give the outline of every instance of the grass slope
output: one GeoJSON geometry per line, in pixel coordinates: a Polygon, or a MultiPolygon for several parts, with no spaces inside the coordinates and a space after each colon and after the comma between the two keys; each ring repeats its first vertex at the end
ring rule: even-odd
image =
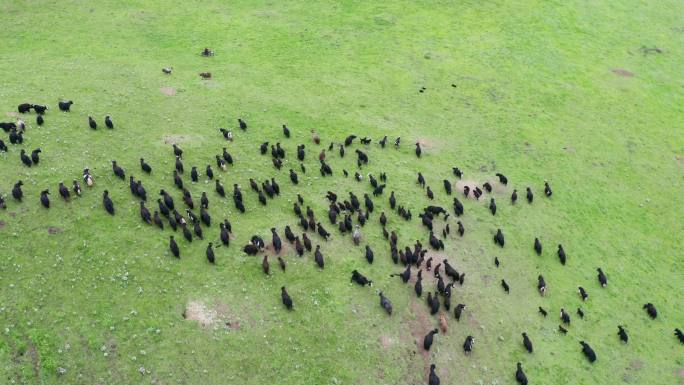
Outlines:
{"type": "MultiPolygon", "coordinates": [[[[435,363],[443,383],[514,383],[515,362],[521,360],[532,383],[682,384],[683,353],[671,331],[684,326],[683,223],[682,47],[684,42],[683,3],[527,1],[507,2],[251,2],[67,1],[55,2],[3,1],[0,8],[9,27],[0,31],[1,120],[11,120],[17,104],[25,101],[50,104],[44,127],[37,128],[31,115],[24,149],[43,148],[42,164],[28,170],[18,160],[19,145],[0,155],[0,193],[7,194],[17,179],[24,179],[26,200],[0,213],[0,375],[5,383],[308,384],[425,384],[429,363],[435,363]],[[436,338],[430,355],[421,355],[420,340],[436,322],[412,290],[387,274],[401,270],[392,264],[375,215],[364,229],[365,240],[376,250],[376,262],[369,267],[361,249],[337,234],[322,248],[328,264],[319,272],[309,254],[301,259],[288,252],[288,270],[263,277],[259,260],[238,251],[253,233],[269,236],[268,228],[296,224],[290,208],[299,191],[321,219],[326,215],[325,191],[365,193],[370,187],[340,177],[341,168],[354,169],[354,156],[329,155],[336,177],[320,179],[315,159],[319,150],[310,141],[309,129],[318,129],[325,145],[352,133],[373,138],[403,136],[402,149],[368,147],[371,163],[363,173],[387,171],[390,184],[375,210],[385,210],[390,189],[416,214],[428,202],[414,181],[421,170],[437,194],[436,203],[451,207],[441,182],[456,164],[466,172],[466,179],[482,183],[499,170],[509,176],[510,186],[496,191],[500,212],[492,218],[485,202],[465,201],[465,238],[449,237],[446,254],[467,276],[465,286],[456,288],[452,303],[468,303],[467,317],[436,338]],[[216,128],[234,126],[238,116],[247,120],[251,128],[228,146],[238,163],[219,177],[229,191],[233,182],[241,184],[250,214],[242,216],[207,183],[189,186],[194,196],[208,190],[214,219],[231,218],[237,237],[228,249],[217,249],[217,266],[204,262],[205,242],[180,242],[183,256],[179,262],[167,252],[167,235],[142,224],[127,184],[113,179],[108,161],[116,159],[129,173],[143,179],[150,197],[162,187],[172,191],[170,136],[183,146],[186,166],[211,164],[224,144],[216,128]],[[202,301],[239,327],[202,327],[181,317],[188,301],[202,301]],[[78,179],[83,168],[91,167],[97,186],[67,205],[58,199],[57,182],[78,179]],[[262,208],[248,188],[248,179],[276,176],[284,192],[262,208]],[[263,140],[282,141],[289,154],[280,173],[256,149],[263,140]],[[298,143],[306,143],[308,172],[297,189],[286,178],[298,143]],[[586,320],[574,316],[568,336],[556,333],[558,308],[583,306],[586,320]],[[531,185],[538,194],[534,205],[508,205],[509,191],[531,185]],[[101,118],[112,113],[117,129],[89,131],[86,116],[101,118]],[[373,289],[353,287],[347,279],[355,267],[375,281],[373,289]],[[395,314],[388,318],[379,307],[375,289],[382,289],[394,303],[395,314]],[[101,209],[101,192],[108,188],[119,212],[112,218],[101,209]],[[592,366],[580,354],[579,339],[591,343],[600,359],[592,366]],[[283,311],[278,289],[286,284],[295,302],[295,312],[283,311]],[[465,358],[460,347],[468,333],[478,338],[473,355],[465,358]],[[44,187],[53,191],[53,209],[42,209],[37,196],[44,187]],[[496,249],[490,237],[498,226],[506,231],[506,249],[496,249]],[[526,330],[536,344],[533,356],[524,352],[519,338],[526,330]],[[536,292],[536,275],[545,274],[550,293],[543,299],[536,292]],[[652,322],[640,308],[644,302],[656,303],[661,315],[652,322]],[[609,276],[609,288],[598,288],[594,269],[601,265],[609,276]],[[60,114],[55,105],[59,98],[75,100],[72,114],[60,114]],[[554,253],[557,242],[564,245],[570,261],[562,268],[554,253]],[[618,323],[626,326],[632,340],[624,347],[616,337],[618,323]],[[150,177],[141,175],[137,159],[143,155],[155,170],[150,177]],[[427,142],[422,160],[413,156],[411,143],[419,139],[427,142]],[[545,253],[538,258],[531,248],[535,235],[544,241],[545,253]],[[545,178],[556,189],[552,200],[540,197],[545,178]],[[575,291],[580,284],[589,290],[590,300],[582,305],[575,291]],[[497,285],[503,277],[513,286],[506,296],[497,285]],[[279,126],[288,123],[294,138],[283,139],[279,126]],[[207,45],[217,52],[212,59],[197,55],[207,45]],[[535,313],[540,304],[551,311],[547,320],[535,313]],[[211,71],[214,79],[202,82],[197,73],[211,71]],[[641,47],[659,47],[663,53],[645,53],[641,47]],[[162,94],[162,86],[176,89],[174,97],[162,94]],[[165,65],[175,68],[171,77],[160,72],[165,65]],[[503,260],[501,269],[492,265],[494,255],[503,260]],[[61,230],[48,235],[49,225],[61,230]]],[[[392,213],[388,228],[397,230],[402,246],[427,238],[418,221],[406,223],[392,213]]]]}

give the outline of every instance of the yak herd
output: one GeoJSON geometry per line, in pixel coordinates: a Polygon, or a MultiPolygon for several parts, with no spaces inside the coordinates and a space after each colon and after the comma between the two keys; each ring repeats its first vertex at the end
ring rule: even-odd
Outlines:
{"type": "MultiPolygon", "coordinates": [[[[360,197],[351,192],[342,195],[329,190],[325,196],[329,205],[326,225],[298,193],[293,206],[295,226],[286,225],[282,233],[297,255],[313,252],[316,265],[323,270],[325,266],[325,258],[319,245],[314,245],[315,240],[326,241],[334,235],[325,227],[335,228],[340,236],[350,235],[355,246],[362,244],[364,227],[377,215],[376,223],[389,245],[389,255],[393,263],[406,267],[400,272],[391,274],[407,285],[414,275],[413,291],[417,297],[423,297],[423,274],[432,274],[436,283],[426,290],[427,311],[438,318],[437,325],[445,333],[447,329],[447,318],[441,307],[449,314],[453,306],[453,316],[458,322],[467,308],[466,304],[450,304],[453,285],[465,285],[466,272],[460,271],[447,259],[437,260],[430,256],[428,250],[443,250],[451,232],[450,225],[455,225],[458,236],[464,236],[465,228],[459,218],[464,212],[463,199],[480,199],[492,192],[495,182],[506,186],[510,180],[501,173],[481,185],[467,185],[455,193],[451,179],[443,179],[444,194],[451,196],[453,206],[450,211],[438,205],[428,205],[417,215],[426,232],[428,247],[417,241],[412,245],[401,245],[396,232],[387,228],[388,214],[383,211],[377,214],[375,201],[383,195],[388,179],[386,173],[363,175],[360,171],[370,160],[366,148],[371,145],[372,139],[365,137],[359,139],[361,146],[354,149],[358,169],[352,177],[346,169],[340,173],[361,183],[367,178],[370,192],[360,197]],[[436,229],[438,219],[442,223],[441,232],[436,229]],[[449,220],[451,211],[456,218],[455,223],[449,220]]],[[[207,192],[202,192],[198,206],[186,185],[183,151],[177,144],[172,144],[174,188],[180,193],[185,210],[178,206],[171,193],[163,188],[159,191],[155,208],[147,208],[148,195],[142,180],[137,180],[129,174],[130,193],[139,201],[140,218],[145,223],[163,230],[169,227],[174,234],[180,231],[186,242],[205,238],[205,231],[210,231],[214,221],[209,212],[210,201],[207,192]]],[[[307,144],[299,144],[292,157],[280,143],[263,142],[254,150],[265,157],[269,157],[273,167],[280,170],[287,155],[300,164],[298,170],[290,168],[287,173],[294,190],[299,183],[299,173],[307,173],[304,161],[307,155],[307,144]]],[[[287,269],[283,254],[283,242],[276,227],[270,229],[271,235],[270,243],[256,234],[240,250],[249,255],[263,254],[261,265],[265,274],[270,274],[269,256],[276,256],[280,269],[287,269]]],[[[320,176],[325,178],[336,174],[329,158],[337,149],[338,157],[343,158],[358,136],[350,135],[338,144],[333,142],[317,154],[320,176]]],[[[273,177],[262,182],[250,178],[249,187],[263,206],[280,195],[282,187],[273,177]]],[[[59,195],[64,201],[80,196],[95,185],[95,178],[86,167],[82,174],[83,189],[79,180],[74,179],[70,188],[60,181],[58,188],[59,195]]],[[[28,132],[24,120],[0,123],[0,127],[8,134],[10,145],[22,146],[24,134],[28,132]]],[[[44,125],[48,106],[23,102],[17,109],[22,117],[34,110],[37,126],[44,125]]],[[[387,200],[391,212],[407,222],[413,220],[411,209],[399,202],[392,190],[387,200]]],[[[228,193],[210,165],[205,165],[203,179],[214,180],[215,200],[224,201],[228,193]]],[[[23,147],[19,153],[20,162],[27,167],[38,166],[42,149],[36,148],[29,154],[23,147]]],[[[243,192],[239,184],[234,183],[231,198],[236,209],[246,216],[250,211],[243,201],[243,192]]],[[[227,248],[231,242],[232,224],[227,218],[218,222],[220,243],[227,248]]],[[[234,163],[234,157],[223,147],[221,153],[215,156],[216,167],[222,171],[234,163]]],[[[102,206],[107,214],[116,215],[116,205],[105,188],[102,197],[102,206]]],[[[432,201],[437,193],[428,185],[424,176],[418,172],[416,183],[432,201]]],[[[572,319],[566,308],[560,308],[559,332],[566,333],[572,319]]],[[[280,299],[287,310],[294,310],[296,301],[283,285],[280,299]]],[[[372,285],[372,281],[357,270],[352,270],[351,281],[363,287],[372,285]]],[[[12,186],[11,195],[17,205],[25,201],[20,179],[12,186]]],[[[391,317],[393,311],[392,302],[382,291],[378,291],[380,307],[391,317]]],[[[168,249],[174,257],[181,258],[182,249],[174,235],[169,235],[168,249]]],[[[591,363],[597,359],[597,354],[586,341],[580,341],[581,351],[591,363]]],[[[430,350],[439,331],[436,327],[423,338],[423,349],[430,350]]],[[[504,230],[499,228],[493,231],[493,242],[503,249],[506,244],[504,230]]],[[[111,165],[113,175],[125,183],[127,172],[114,160],[111,165]]],[[[46,188],[40,192],[40,204],[47,209],[51,208],[50,191],[46,188]]],[[[213,242],[207,242],[206,257],[209,264],[217,263],[213,242]]],[[[514,375],[518,383],[527,385],[527,378],[519,361],[514,375]]],[[[534,351],[532,338],[522,331],[522,345],[531,355],[534,351]]],[[[476,338],[469,335],[462,345],[466,356],[474,349],[476,338]]],[[[428,384],[436,385],[440,382],[434,363],[429,369],[428,384]]],[[[367,263],[372,264],[377,253],[366,244],[363,253],[367,263]]],[[[597,268],[598,287],[606,287],[609,281],[602,269],[597,268]]],[[[537,278],[537,288],[541,296],[546,295],[547,283],[540,274],[537,278]]],[[[658,312],[652,302],[642,306],[650,318],[657,318],[658,312]]],[[[229,143],[236,139],[230,129],[220,128],[221,137],[229,143]]],[[[565,265],[568,256],[560,243],[556,251],[560,264],[565,265]]],[[[534,204],[535,195],[532,187],[525,187],[525,199],[529,205],[534,204]]],[[[543,245],[538,237],[530,244],[535,253],[542,255],[543,245]]],[[[140,169],[145,174],[153,173],[153,167],[140,157],[140,169]]],[[[193,164],[190,171],[190,183],[198,182],[201,174],[193,164]]],[[[311,142],[315,148],[321,145],[321,135],[311,129],[311,142]]],[[[73,101],[59,101],[59,111],[66,113],[72,108],[73,101]]],[[[622,325],[618,325],[618,338],[628,344],[628,333],[622,325]]],[[[543,197],[551,199],[553,192],[548,182],[543,182],[543,197]]],[[[490,194],[488,209],[495,216],[498,202],[490,194]]],[[[584,302],[590,297],[586,288],[578,286],[579,295],[584,302]]],[[[422,158],[424,150],[419,142],[415,144],[415,157],[422,158]]],[[[238,119],[237,128],[246,132],[249,125],[242,119],[238,119]]],[[[518,193],[514,188],[508,203],[517,205],[518,193]]],[[[92,130],[98,129],[97,121],[89,115],[88,124],[92,130]]],[[[114,129],[112,118],[106,115],[104,122],[107,129],[114,129]]],[[[511,286],[502,278],[499,285],[506,294],[511,286]]],[[[453,177],[461,179],[463,172],[457,167],[453,167],[453,177]]],[[[376,145],[383,149],[389,144],[386,135],[376,145]]],[[[0,207],[5,209],[9,201],[0,193],[0,207]]],[[[282,125],[285,139],[292,137],[291,129],[282,125]]],[[[675,329],[675,335],[684,344],[684,336],[680,329],[675,329]]],[[[0,151],[10,151],[5,141],[0,139],[0,151]]],[[[548,314],[547,310],[539,306],[539,313],[545,318],[548,314]]],[[[393,140],[393,147],[401,147],[401,138],[393,140]]],[[[581,308],[576,312],[581,319],[585,315],[581,308]]],[[[500,259],[494,258],[495,267],[499,267],[500,259]]],[[[214,54],[205,49],[204,55],[214,54]]]]}

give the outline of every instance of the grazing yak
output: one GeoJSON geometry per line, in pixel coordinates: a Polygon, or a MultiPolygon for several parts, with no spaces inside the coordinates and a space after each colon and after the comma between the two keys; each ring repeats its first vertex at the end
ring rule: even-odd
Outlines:
{"type": "Polygon", "coordinates": [[[109,196],[109,194],[108,190],[104,190],[103,195],[103,204],[105,209],[110,215],[114,215],[115,212],[113,203],[109,196]]]}
{"type": "Polygon", "coordinates": [[[578,291],[583,301],[586,301],[588,297],[588,295],[586,291],[582,286],[578,286],[578,291]]]}
{"type": "Polygon", "coordinates": [[[434,335],[438,333],[438,329],[435,328],[427,333],[424,338],[423,344],[424,350],[429,351],[433,342],[434,335]]]}
{"type": "Polygon", "coordinates": [[[440,385],[440,380],[435,371],[436,366],[432,363],[430,366],[430,371],[428,381],[428,385],[440,385]]]}
{"type": "Polygon", "coordinates": [[[541,275],[539,275],[538,278],[538,287],[537,285],[538,290],[542,296],[544,296],[546,292],[546,285],[544,277],[541,275]]]}
{"type": "Polygon", "coordinates": [[[589,361],[591,363],[595,362],[597,358],[596,354],[592,348],[591,349],[590,345],[583,341],[580,341],[580,345],[582,346],[582,351],[583,353],[589,361]]]}
{"type": "Polygon", "coordinates": [[[566,312],[564,308],[561,308],[560,313],[560,317],[561,319],[564,324],[570,324],[571,321],[570,318],[569,314],[566,312]]]}
{"type": "Polygon", "coordinates": [[[516,381],[521,385],[527,385],[528,381],[526,376],[522,368],[522,366],[520,362],[519,362],[515,365],[517,365],[516,374],[515,373],[516,381]]]}
{"type": "Polygon", "coordinates": [[[607,285],[607,278],[601,268],[597,268],[599,282],[602,287],[606,287],[607,285]]]}
{"type": "Polygon", "coordinates": [[[379,294],[381,307],[390,315],[392,315],[392,314],[393,309],[391,301],[385,297],[382,291],[380,291],[379,294]]]}
{"type": "Polygon", "coordinates": [[[180,258],[180,251],[178,246],[175,240],[173,235],[172,234],[169,238],[169,246],[170,250],[172,253],[176,258],[180,258]]]}
{"type": "Polygon", "coordinates": [[[20,158],[23,164],[29,167],[31,167],[33,163],[32,163],[31,159],[26,153],[24,149],[21,149],[20,152],[20,158]]]}
{"type": "Polygon", "coordinates": [[[35,112],[39,115],[43,115],[48,108],[46,105],[37,105],[37,104],[32,106],[35,112]]]}
{"type": "Polygon", "coordinates": [[[152,170],[151,166],[145,162],[144,158],[140,158],[140,163],[142,171],[143,171],[148,174],[149,174],[153,171],[152,170]]]}
{"type": "Polygon", "coordinates": [[[523,344],[525,348],[529,353],[533,353],[533,345],[526,332],[523,332],[522,334],[523,340],[523,344]]]}
{"type": "Polygon", "coordinates": [[[466,305],[464,304],[457,304],[455,308],[454,314],[457,321],[460,321],[460,318],[464,309],[466,308],[466,305]]]}
{"type": "Polygon", "coordinates": [[[542,254],[542,245],[539,239],[540,238],[535,237],[534,244],[534,249],[537,254],[540,255],[542,254]]]}
{"type": "Polygon", "coordinates": [[[508,181],[507,177],[500,173],[496,173],[495,175],[499,178],[499,182],[504,185],[507,185],[508,181]]]}
{"type": "Polygon", "coordinates": [[[399,276],[404,283],[406,283],[409,281],[411,274],[411,269],[410,271],[411,265],[408,265],[405,270],[401,273],[391,274],[390,277],[394,277],[399,276]]]}
{"type": "Polygon", "coordinates": [[[467,336],[463,345],[463,349],[465,354],[468,355],[471,353],[474,346],[475,339],[471,335],[467,336]]]}
{"type": "Polygon", "coordinates": [[[655,307],[652,303],[648,303],[644,305],[643,306],[649,316],[653,319],[657,318],[658,313],[655,307]]]}
{"type": "Polygon", "coordinates": [[[617,333],[621,341],[622,341],[625,343],[627,343],[629,338],[628,335],[623,327],[624,326],[618,325],[618,329],[619,329],[618,333],[617,333]]]}
{"type": "Polygon", "coordinates": [[[17,108],[18,112],[23,114],[24,113],[30,112],[30,111],[33,106],[32,104],[28,103],[21,103],[23,104],[19,104],[17,108]]]}
{"type": "Polygon", "coordinates": [[[509,286],[503,278],[501,281],[501,285],[505,292],[508,294],[510,290],[509,286]]]}
{"type": "Polygon", "coordinates": [[[70,198],[70,192],[68,188],[64,185],[64,182],[59,182],[59,186],[58,188],[60,196],[66,201],[70,198]]]}
{"type": "Polygon", "coordinates": [[[557,253],[560,261],[562,265],[565,265],[566,263],[566,255],[562,245],[560,244],[559,243],[557,253]]]}
{"type": "Polygon", "coordinates": [[[40,193],[40,199],[41,203],[45,208],[49,208],[50,206],[49,194],[50,194],[48,189],[44,190],[40,193]]]}
{"type": "Polygon", "coordinates": [[[684,344],[684,333],[678,328],[677,327],[674,331],[675,336],[679,339],[680,342],[684,344]]]}
{"type": "Polygon", "coordinates": [[[70,112],[70,109],[73,104],[73,101],[69,100],[70,101],[62,101],[58,102],[58,106],[60,111],[66,112],[70,112]]]}
{"type": "Polygon", "coordinates": [[[214,264],[215,262],[215,256],[213,248],[213,243],[211,242],[209,242],[205,254],[209,263],[214,264]]]}
{"type": "MultiPolygon", "coordinates": [[[[314,254],[314,260],[319,268],[323,269],[324,267],[324,258],[322,253],[320,250],[320,245],[317,245],[314,254]]],[[[296,247],[297,251],[300,256],[303,254],[303,248],[300,243],[298,237],[296,240],[296,247]]]]}
{"type": "Polygon", "coordinates": [[[505,241],[503,233],[501,230],[502,229],[497,229],[497,232],[494,237],[494,242],[503,248],[505,243],[505,241]]]}
{"type": "Polygon", "coordinates": [[[281,296],[282,302],[288,310],[292,310],[293,306],[293,302],[285,287],[283,287],[285,286],[281,287],[281,296]]]}
{"type": "Polygon", "coordinates": [[[372,286],[372,281],[367,279],[367,278],[356,270],[352,271],[351,281],[355,282],[360,285],[362,286],[369,285],[367,286],[372,286]]]}

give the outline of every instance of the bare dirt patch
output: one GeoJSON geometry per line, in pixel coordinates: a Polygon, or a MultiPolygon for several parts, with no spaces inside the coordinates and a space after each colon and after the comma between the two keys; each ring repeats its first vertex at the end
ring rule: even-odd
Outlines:
{"type": "Polygon", "coordinates": [[[51,226],[47,228],[48,233],[52,235],[57,234],[63,231],[61,228],[53,227],[51,226]]]}
{"type": "Polygon", "coordinates": [[[29,339],[27,354],[31,361],[34,374],[35,378],[40,378],[40,370],[41,366],[40,361],[40,357],[36,348],[35,344],[29,339]]]}
{"type": "Polygon", "coordinates": [[[635,359],[629,363],[629,369],[637,371],[642,369],[644,364],[643,360],[635,359]]]}
{"type": "Polygon", "coordinates": [[[424,350],[422,344],[424,336],[431,330],[436,327],[429,318],[427,312],[427,307],[422,304],[412,295],[411,304],[412,313],[415,314],[415,318],[408,321],[410,331],[417,349],[420,353],[423,359],[424,378],[427,378],[429,374],[429,369],[430,361],[429,352],[424,350]]]}
{"type": "Polygon", "coordinates": [[[625,69],[619,68],[614,68],[610,71],[617,75],[623,77],[634,77],[634,73],[625,69]]]}
{"type": "Polygon", "coordinates": [[[240,329],[241,325],[240,321],[232,318],[229,306],[227,304],[220,302],[216,302],[212,307],[203,302],[197,300],[193,300],[188,302],[182,316],[183,314],[184,319],[195,321],[202,327],[206,328],[214,326],[224,325],[231,329],[240,329]]]}
{"type": "Polygon", "coordinates": [[[680,164],[684,164],[684,156],[680,155],[675,158],[679,161],[680,164]]]}
{"type": "Polygon", "coordinates": [[[172,96],[176,95],[177,91],[175,88],[171,87],[161,87],[160,89],[161,93],[167,96],[172,96]]]}
{"type": "Polygon", "coordinates": [[[492,278],[490,275],[483,275],[481,278],[483,283],[485,287],[489,287],[491,286],[492,278]]]}
{"type": "Polygon", "coordinates": [[[7,112],[5,115],[9,117],[17,117],[19,116],[18,112],[14,111],[12,112],[7,112]]]}
{"type": "Polygon", "coordinates": [[[218,320],[218,312],[215,310],[206,306],[204,303],[197,301],[190,301],[187,305],[185,310],[183,316],[186,320],[190,320],[197,321],[201,326],[206,327],[211,325],[218,320]]]}
{"type": "Polygon", "coordinates": [[[684,378],[684,367],[682,367],[677,371],[677,375],[680,377],[684,378]]]}
{"type": "Polygon", "coordinates": [[[379,338],[379,341],[383,347],[384,348],[389,348],[393,343],[390,337],[385,335],[381,335],[379,338]]]}
{"type": "Polygon", "coordinates": [[[277,253],[272,244],[267,244],[264,248],[264,250],[269,252],[269,254],[274,255],[280,255],[287,254],[291,251],[295,252],[294,251],[294,245],[292,245],[286,240],[282,241],[282,246],[280,252],[281,253],[277,253]]]}
{"type": "Polygon", "coordinates": [[[472,312],[469,312],[468,315],[468,323],[470,328],[474,329],[479,328],[480,324],[479,323],[472,312]]]}
{"type": "Polygon", "coordinates": [[[7,223],[1,220],[0,221],[0,229],[4,228],[6,224],[7,223]]]}

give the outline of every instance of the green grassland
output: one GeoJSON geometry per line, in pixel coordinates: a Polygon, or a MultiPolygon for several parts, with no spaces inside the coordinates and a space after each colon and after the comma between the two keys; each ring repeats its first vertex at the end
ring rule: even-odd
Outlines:
{"type": "MultiPolygon", "coordinates": [[[[21,1],[0,0],[4,28],[0,32],[0,121],[12,121],[19,102],[49,104],[45,126],[36,127],[34,113],[24,116],[28,124],[25,143],[0,154],[0,193],[8,197],[8,207],[0,215],[0,382],[11,384],[427,384],[427,368],[434,362],[443,384],[512,384],[517,360],[522,362],[531,384],[684,384],[684,346],[672,335],[675,327],[684,328],[684,173],[684,21],[681,1],[473,1],[301,2],[21,1]],[[455,287],[452,303],[467,303],[464,320],[449,318],[449,332],[437,336],[430,354],[422,353],[422,336],[437,323],[409,286],[388,275],[403,268],[393,265],[377,217],[384,210],[403,247],[420,239],[427,247],[427,236],[416,215],[429,202],[414,179],[420,170],[436,194],[435,203],[450,208],[452,199],[443,192],[442,179],[455,180],[450,167],[459,165],[470,182],[494,181],[495,171],[508,175],[509,186],[496,185],[497,216],[487,212],[488,198],[464,201],[466,236],[454,236],[455,220],[443,254],[467,275],[465,285],[455,287]],[[299,192],[325,225],[327,221],[325,191],[371,193],[368,183],[342,178],[341,169],[356,171],[354,145],[343,159],[334,151],[327,156],[336,175],[321,179],[316,163],[319,149],[352,133],[374,139],[363,174],[387,172],[389,184],[362,234],[375,251],[375,264],[367,265],[360,247],[328,225],[333,237],[327,244],[314,234],[326,258],[325,270],[317,269],[310,252],[301,258],[286,250],[287,272],[280,272],[273,258],[269,277],[261,272],[261,256],[247,257],[240,249],[254,233],[270,239],[269,227],[297,226],[291,207],[299,192]],[[127,183],[114,178],[109,161],[114,159],[146,185],[152,209],[159,189],[172,191],[178,206],[183,206],[172,179],[173,157],[169,141],[185,149],[184,164],[203,170],[226,145],[237,162],[225,172],[214,171],[229,192],[233,183],[241,184],[248,213],[237,213],[230,199],[219,199],[211,183],[187,183],[196,201],[207,190],[213,221],[230,218],[236,236],[229,248],[216,248],[217,265],[208,265],[203,253],[209,240],[218,241],[218,226],[205,229],[206,241],[185,242],[178,233],[182,256],[178,261],[167,250],[169,232],[142,224],[127,183]],[[96,185],[68,203],[59,200],[57,183],[79,179],[83,168],[90,167],[96,185]],[[261,207],[247,182],[274,176],[281,185],[282,195],[261,207]],[[215,310],[220,321],[204,327],[181,316],[193,300],[215,310]],[[281,172],[257,148],[265,140],[282,143],[288,153],[281,172]],[[299,169],[294,150],[300,142],[307,145],[306,171],[297,187],[289,183],[287,169],[299,169]],[[29,169],[20,163],[19,149],[43,148],[42,163],[29,169]],[[528,186],[536,192],[535,204],[509,204],[510,191],[528,186]],[[407,223],[388,208],[390,190],[415,214],[407,223]],[[567,336],[557,333],[559,307],[569,309],[574,318],[567,336]],[[116,129],[88,130],[87,115],[101,119],[111,113],[116,129]],[[349,283],[352,269],[358,269],[375,282],[371,289],[349,283]],[[102,209],[101,195],[108,188],[118,211],[112,218],[102,209]],[[377,290],[383,290],[395,306],[391,318],[379,308],[377,290]],[[592,365],[581,354],[579,340],[589,341],[599,356],[592,365]],[[285,285],[295,301],[295,311],[287,312],[280,302],[280,287],[285,285]],[[12,184],[23,179],[26,199],[18,204],[9,195],[12,184]],[[376,142],[385,135],[403,138],[402,147],[381,149],[376,142]],[[499,250],[490,239],[497,227],[505,230],[507,247],[499,250]],[[535,354],[525,353],[519,336],[525,330],[535,343],[535,354]],[[536,292],[536,275],[544,274],[550,290],[544,298],[536,292]],[[467,334],[477,337],[474,352],[465,357],[461,347],[467,334]],[[652,321],[640,307],[648,301],[659,307],[659,317],[652,321]],[[562,267],[554,253],[558,243],[564,244],[569,263],[562,267]],[[601,266],[609,277],[608,288],[599,288],[595,268],[601,266]],[[40,207],[39,192],[51,188],[52,208],[40,207]],[[141,155],[155,168],[151,176],[143,175],[137,163],[141,155]],[[630,332],[630,343],[624,346],[616,336],[618,323],[630,332]],[[235,142],[225,143],[217,128],[234,128],[235,142]],[[60,98],[76,102],[68,115],[57,110],[60,98]],[[531,248],[534,237],[542,239],[545,253],[538,257],[531,248]],[[309,137],[313,127],[321,134],[323,145],[317,148],[309,137]],[[542,197],[544,179],[555,189],[552,199],[542,197]],[[424,157],[416,159],[412,143],[424,142],[424,157]],[[583,304],[575,291],[581,284],[591,297],[583,304]],[[249,122],[247,132],[235,129],[238,116],[249,122]],[[512,287],[505,295],[497,282],[504,277],[512,287]],[[217,55],[204,59],[198,53],[209,46],[217,55]],[[284,139],[280,127],[286,122],[293,138],[284,139]],[[579,305],[587,314],[583,321],[573,314],[579,305]],[[537,313],[538,305],[550,310],[546,320],[537,313]],[[201,80],[197,73],[211,71],[213,79],[201,80]],[[168,77],[160,69],[169,65],[175,71],[168,77]],[[176,91],[170,96],[160,92],[166,86],[176,91]],[[503,263],[497,270],[492,261],[496,255],[503,263]]],[[[423,286],[434,291],[431,274],[423,286]]]]}

